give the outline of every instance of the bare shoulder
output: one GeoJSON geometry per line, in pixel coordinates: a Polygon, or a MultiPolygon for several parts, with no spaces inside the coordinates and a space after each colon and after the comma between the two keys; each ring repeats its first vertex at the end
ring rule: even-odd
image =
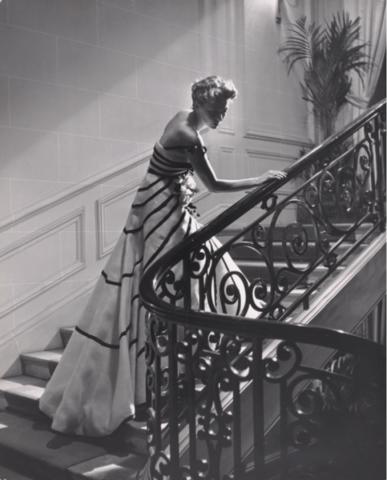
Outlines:
{"type": "Polygon", "coordinates": [[[167,147],[179,145],[189,146],[187,147],[193,146],[198,143],[198,136],[196,131],[187,122],[189,111],[179,111],[168,123],[160,139],[160,141],[163,145],[167,147]]]}

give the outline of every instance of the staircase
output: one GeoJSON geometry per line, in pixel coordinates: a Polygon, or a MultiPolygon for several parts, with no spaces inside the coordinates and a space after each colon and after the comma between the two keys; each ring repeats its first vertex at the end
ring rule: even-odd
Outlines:
{"type": "MultiPolygon", "coordinates": [[[[308,402],[320,394],[307,390],[316,380],[329,385],[333,378],[353,386],[357,378],[329,372],[331,363],[342,351],[354,356],[361,366],[368,359],[373,359],[370,375],[361,378],[370,390],[381,386],[381,375],[372,385],[372,371],[383,358],[383,348],[369,341],[366,315],[379,298],[364,295],[365,288],[382,287],[383,253],[384,197],[377,141],[371,139],[367,125],[366,139],[376,156],[367,163],[355,146],[332,163],[339,178],[341,163],[347,162],[344,181],[332,189],[333,178],[327,165],[317,175],[315,185],[309,181],[277,206],[275,193],[278,185],[272,182],[242,199],[203,229],[190,237],[150,268],[144,278],[141,292],[146,304],[153,314],[148,341],[150,352],[148,375],[154,379],[150,393],[152,415],[148,421],[155,473],[169,480],[196,478],[247,480],[300,480],[304,478],[328,479],[355,480],[343,458],[329,470],[316,463],[315,457],[332,458],[323,448],[329,445],[333,430],[319,429],[329,442],[306,446],[311,459],[310,467],[305,465],[305,453],[300,454],[300,442],[308,443],[317,423],[320,427],[322,410],[317,417],[308,402]],[[213,272],[208,268],[201,277],[192,270],[185,271],[185,282],[176,282],[176,299],[180,298],[178,289],[184,284],[184,309],[177,311],[157,296],[152,287],[155,278],[162,279],[175,262],[181,260],[186,268],[206,241],[215,235],[224,245],[209,258],[209,264],[228,252],[267,303],[259,320],[194,310],[190,306],[190,277],[204,285],[213,272]],[[320,195],[324,188],[336,192],[341,209],[350,211],[347,222],[330,221],[313,195],[320,195]],[[303,201],[308,205],[309,216],[303,216],[304,222],[287,225],[277,221],[286,202],[299,204],[303,201]],[[233,230],[233,222],[260,202],[264,214],[242,231],[233,230]],[[313,411],[303,414],[310,430],[300,432],[293,446],[288,445],[288,433],[305,407],[313,411]],[[293,385],[306,371],[310,378],[293,396],[293,385]],[[350,168],[361,175],[348,187],[348,172],[350,168]],[[366,260],[357,277],[352,268],[363,256],[366,260]],[[176,323],[187,327],[184,341],[178,337],[176,323]],[[281,363],[294,362],[288,373],[281,374],[281,363]],[[346,307],[344,302],[349,300],[354,306],[362,304],[358,311],[346,307]],[[164,367],[153,358],[164,357],[168,367],[164,367]],[[365,340],[333,328],[364,335],[365,340]],[[360,210],[354,216],[352,201],[360,210]],[[303,402],[295,407],[300,395],[303,402]],[[165,374],[169,380],[165,388],[165,374]],[[360,276],[367,284],[361,285],[360,276]]],[[[110,437],[97,440],[57,434],[50,430],[50,422],[38,411],[39,400],[73,332],[73,326],[61,329],[62,348],[23,354],[20,359],[23,375],[0,379],[0,398],[5,408],[0,413],[0,477],[13,478],[6,471],[13,471],[14,480],[25,477],[37,480],[101,479],[106,480],[134,479],[147,458],[144,422],[128,422],[110,437]]],[[[288,180],[300,173],[312,160],[340,140],[340,136],[327,141],[293,166],[288,176],[288,180]]],[[[379,106],[344,130],[342,137],[357,133],[369,122],[378,125],[379,106]]],[[[374,480],[381,480],[379,437],[368,457],[376,451],[374,480]]],[[[236,291],[225,288],[222,300],[231,302],[236,291]]]]}
{"type": "Polygon", "coordinates": [[[368,476],[374,480],[385,480],[385,346],[378,342],[385,340],[385,315],[377,319],[377,329],[371,322],[383,310],[385,289],[385,100],[350,124],[341,132],[329,138],[290,167],[286,180],[271,181],[240,200],[205,227],[168,252],[147,270],[141,284],[141,296],[151,314],[148,329],[148,378],[150,401],[149,427],[153,477],[173,480],[207,478],[213,480],[295,480],[312,479],[363,480],[368,476]],[[240,231],[235,231],[216,249],[211,241],[248,213],[251,222],[240,231]],[[302,222],[290,223],[283,214],[288,207],[302,210],[302,222]],[[277,195],[282,186],[293,180],[300,180],[286,199],[277,195]],[[228,255],[236,259],[249,281],[227,263],[228,255]],[[161,419],[166,419],[167,429],[162,426],[161,419]],[[384,332],[379,337],[369,332],[384,332]],[[316,166],[313,174],[305,177],[316,166]]]}
{"type": "MultiPolygon", "coordinates": [[[[28,474],[35,475],[41,480],[49,479],[55,472],[55,478],[94,478],[118,480],[131,478],[142,464],[147,454],[145,433],[146,427],[144,422],[129,422],[116,434],[102,441],[85,441],[75,437],[61,445],[62,436],[50,432],[49,420],[39,410],[39,400],[48,381],[60,360],[62,354],[74,331],[74,327],[66,327],[60,330],[62,348],[21,354],[22,375],[0,379],[0,392],[6,410],[0,414],[0,422],[14,430],[15,439],[14,444],[7,434],[6,447],[0,433],[0,456],[7,456],[3,462],[19,471],[26,471],[25,466],[28,465],[28,474]],[[30,451],[30,445],[37,445],[34,430],[38,426],[45,435],[38,449],[30,451]],[[47,445],[57,442],[60,446],[57,451],[59,455],[47,459],[47,445]],[[70,463],[66,468],[57,463],[64,454],[64,449],[70,463]],[[82,449],[87,458],[86,462],[79,462],[79,453],[82,449]],[[106,448],[106,452],[117,451],[114,453],[101,453],[101,449],[106,448]],[[22,431],[25,441],[20,441],[22,431]],[[90,462],[90,455],[96,455],[90,462]]],[[[238,265],[251,281],[258,275],[263,278],[267,278],[267,267],[264,262],[257,261],[248,251],[236,249],[232,254],[238,265]]],[[[276,228],[274,236],[274,264],[276,269],[282,268],[286,261],[281,240],[283,233],[281,228],[276,228]]],[[[357,232],[350,236],[348,242],[342,244],[340,249],[344,251],[363,235],[369,224],[364,224],[357,232]]],[[[288,305],[305,293],[307,286],[306,281],[305,285],[293,290],[283,304],[288,305]]],[[[321,265],[307,281],[316,280],[327,271],[327,267],[321,265]]],[[[222,243],[227,242],[236,232],[227,230],[218,237],[222,243]]],[[[311,254],[307,252],[298,259],[298,266],[303,267],[311,258],[311,254]]],[[[301,304],[287,321],[296,321],[305,308],[301,304]]],[[[323,293],[322,287],[314,292],[310,301],[317,300],[323,293]]],[[[335,273],[331,280],[346,271],[344,264],[335,273]]],[[[371,239],[360,245],[360,251],[365,251],[371,239]]],[[[305,226],[311,238],[313,234],[311,226],[305,226]]],[[[348,228],[347,224],[341,224],[340,228],[348,228]]],[[[335,237],[331,235],[330,240],[334,241],[335,237]]],[[[279,435],[277,430],[273,438],[279,435]]],[[[351,258],[345,263],[350,264],[351,258]]]]}
{"type": "Polygon", "coordinates": [[[73,327],[62,328],[60,332],[63,345],[62,348],[22,354],[20,358],[23,375],[0,379],[0,391],[3,395],[9,409],[13,411],[28,414],[39,414],[39,409],[38,404],[47,382],[59,362],[64,349],[68,342],[73,332],[73,327]]]}
{"type": "MultiPolygon", "coordinates": [[[[22,354],[20,358],[23,375],[8,377],[0,379],[0,393],[7,408],[11,411],[29,415],[39,415],[39,401],[48,380],[51,376],[60,360],[63,352],[74,330],[73,326],[60,328],[60,336],[62,343],[62,348],[34,352],[22,354]]],[[[238,265],[248,278],[252,280],[258,276],[267,280],[267,267],[265,263],[258,261],[247,251],[234,250],[233,257],[238,265]]],[[[282,242],[278,239],[282,238],[282,229],[278,227],[275,231],[274,252],[274,265],[276,269],[284,268],[285,260],[282,242]]],[[[370,225],[364,223],[361,228],[350,237],[348,242],[343,243],[340,247],[338,253],[345,250],[359,238],[370,225]]],[[[289,305],[306,292],[307,282],[295,290],[286,297],[284,305],[289,305]]],[[[327,272],[328,267],[320,265],[307,280],[311,281],[317,279],[327,272]]],[[[298,258],[297,266],[303,268],[311,258],[310,251],[298,258]]],[[[235,231],[227,230],[218,236],[219,240],[224,243],[234,235],[235,231]]],[[[297,322],[297,316],[304,310],[302,305],[293,314],[293,321],[297,322]]],[[[364,250],[371,241],[369,240],[361,245],[357,254],[364,250]]],[[[346,269],[344,264],[335,273],[331,280],[346,269]]],[[[313,293],[313,299],[323,293],[321,288],[313,293]]],[[[312,239],[313,234],[311,226],[305,225],[312,239]]],[[[348,224],[342,223],[339,228],[348,228],[348,224]]],[[[329,240],[334,241],[336,237],[332,235],[329,240]]],[[[350,258],[346,263],[350,263],[350,258]]]]}
{"type": "Polygon", "coordinates": [[[61,328],[61,338],[64,346],[59,349],[28,353],[21,355],[21,359],[23,375],[0,379],[0,390],[4,408],[0,413],[0,477],[9,480],[29,479],[38,480],[73,480],[77,479],[126,480],[134,479],[147,459],[146,438],[146,422],[128,422],[120,427],[113,435],[99,439],[95,439],[58,434],[50,430],[50,420],[39,411],[39,400],[49,379],[60,359],[63,351],[73,332],[73,327],[61,328]]]}

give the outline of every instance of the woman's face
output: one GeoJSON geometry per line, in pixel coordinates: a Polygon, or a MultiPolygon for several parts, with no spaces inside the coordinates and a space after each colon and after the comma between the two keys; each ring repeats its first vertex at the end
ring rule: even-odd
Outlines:
{"type": "Polygon", "coordinates": [[[204,122],[209,128],[216,129],[219,124],[223,119],[228,109],[228,100],[220,99],[213,102],[201,105],[197,109],[197,111],[201,117],[204,122]]]}

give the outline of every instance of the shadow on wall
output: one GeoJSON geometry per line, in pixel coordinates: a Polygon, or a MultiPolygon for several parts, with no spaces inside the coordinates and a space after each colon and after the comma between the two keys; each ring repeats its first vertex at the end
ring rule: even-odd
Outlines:
{"type": "Polygon", "coordinates": [[[189,105],[189,85],[196,78],[202,75],[200,26],[204,19],[203,1],[199,0],[167,0],[162,2],[154,0],[57,0],[50,1],[4,0],[0,5],[0,135],[2,145],[0,178],[30,179],[74,183],[109,166],[109,156],[115,157],[117,163],[142,150],[140,144],[150,145],[160,135],[162,127],[175,110],[189,105]]]}

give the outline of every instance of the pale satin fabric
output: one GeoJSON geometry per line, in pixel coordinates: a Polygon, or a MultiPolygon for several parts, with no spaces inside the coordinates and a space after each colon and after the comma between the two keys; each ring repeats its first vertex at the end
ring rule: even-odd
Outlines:
{"type": "MultiPolygon", "coordinates": [[[[187,192],[194,190],[191,175],[164,177],[148,172],[141,183],[129,213],[125,227],[99,279],[78,325],[40,401],[40,409],[52,419],[52,428],[57,431],[90,436],[103,436],[112,433],[124,421],[135,414],[135,405],[144,404],[146,397],[145,327],[146,311],[140,302],[139,293],[140,279],[145,269],[163,254],[201,226],[187,207],[190,197],[187,192]]],[[[225,255],[216,270],[216,276],[219,280],[229,270],[239,270],[229,255],[225,255]]],[[[184,158],[184,151],[166,151],[159,143],[156,148],[163,156],[177,161],[184,158]]],[[[193,281],[192,288],[193,309],[198,307],[197,289],[193,281]]],[[[237,315],[237,306],[220,307],[220,311],[237,315]]],[[[221,245],[214,239],[207,243],[209,249],[215,250],[221,245]]],[[[257,318],[257,312],[250,309],[245,315],[257,318]]],[[[179,265],[175,270],[177,277],[182,270],[179,265]]],[[[239,280],[230,280],[238,287],[239,280]]],[[[220,305],[219,298],[214,301],[220,305]]]]}

